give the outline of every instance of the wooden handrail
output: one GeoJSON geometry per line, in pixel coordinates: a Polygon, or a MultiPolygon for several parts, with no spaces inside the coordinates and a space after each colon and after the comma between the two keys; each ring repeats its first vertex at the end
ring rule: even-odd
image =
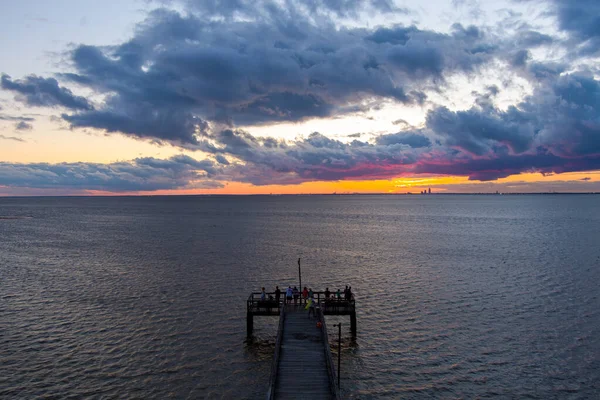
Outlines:
{"type": "Polygon", "coordinates": [[[276,382],[277,378],[277,371],[278,367],[281,344],[283,336],[284,325],[285,315],[285,307],[281,307],[277,339],[276,340],[274,357],[271,366],[271,371],[269,384],[269,388],[267,394],[267,400],[274,400],[276,382]]]}
{"type": "Polygon", "coordinates": [[[336,372],[332,357],[331,351],[328,338],[328,334],[324,316],[322,311],[319,307],[318,312],[318,316],[319,320],[322,324],[321,331],[322,338],[324,345],[325,356],[327,367],[332,397],[336,400],[340,400],[340,394],[336,385],[336,372]]]}
{"type": "MultiPolygon", "coordinates": [[[[348,301],[354,304],[354,294],[352,294],[351,300],[347,300],[343,297],[337,298],[335,292],[331,292],[328,298],[325,297],[325,291],[320,291],[318,292],[313,292],[313,296],[317,302],[321,303],[321,302],[326,300],[337,301],[348,301]]],[[[252,292],[248,298],[248,302],[255,302],[260,301],[260,297],[262,294],[262,292],[252,292]],[[255,298],[256,295],[259,298],[255,298]]],[[[275,292],[264,292],[267,297],[266,301],[270,298],[268,297],[272,295],[275,300],[276,296],[275,292]]],[[[285,293],[283,290],[280,294],[280,301],[283,301],[285,297],[285,293]]],[[[300,292],[300,301],[305,299],[300,292]]]]}

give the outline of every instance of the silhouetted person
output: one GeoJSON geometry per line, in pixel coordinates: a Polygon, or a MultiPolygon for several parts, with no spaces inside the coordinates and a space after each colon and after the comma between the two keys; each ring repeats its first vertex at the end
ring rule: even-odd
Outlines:
{"type": "Polygon", "coordinates": [[[297,287],[295,285],[293,289],[294,304],[296,305],[300,296],[300,293],[297,287]]]}
{"type": "Polygon", "coordinates": [[[290,285],[286,290],[286,303],[291,304],[292,299],[293,295],[293,291],[290,285]]]}
{"type": "Polygon", "coordinates": [[[266,299],[266,294],[265,289],[263,286],[261,293],[261,301],[265,301],[266,299]]]}
{"type": "Polygon", "coordinates": [[[327,287],[324,293],[325,295],[325,299],[329,299],[331,293],[330,292],[328,288],[327,287]]]}
{"type": "Polygon", "coordinates": [[[307,287],[304,287],[302,293],[302,297],[305,304],[308,299],[309,295],[309,293],[307,287]]]}
{"type": "Polygon", "coordinates": [[[278,305],[280,301],[281,291],[278,286],[276,286],[275,295],[276,301],[278,305]]]}

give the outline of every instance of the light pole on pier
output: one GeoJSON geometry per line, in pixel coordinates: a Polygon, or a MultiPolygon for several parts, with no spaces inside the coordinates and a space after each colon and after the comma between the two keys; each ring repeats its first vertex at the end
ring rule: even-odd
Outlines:
{"type": "Polygon", "coordinates": [[[301,272],[301,258],[298,258],[298,262],[299,280],[299,290],[302,291],[302,287],[301,272]]]}

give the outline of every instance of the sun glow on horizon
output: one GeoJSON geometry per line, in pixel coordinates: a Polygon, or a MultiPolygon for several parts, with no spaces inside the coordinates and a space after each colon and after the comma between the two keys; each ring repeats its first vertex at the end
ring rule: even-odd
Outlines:
{"type": "MultiPolygon", "coordinates": [[[[335,194],[417,194],[424,190],[431,189],[433,194],[456,193],[514,193],[569,192],[600,192],[600,170],[583,173],[569,173],[548,175],[544,176],[537,173],[532,173],[516,175],[490,182],[469,181],[467,177],[453,176],[404,177],[389,179],[355,181],[351,180],[327,182],[323,181],[307,182],[295,185],[266,185],[258,186],[247,183],[231,182],[222,182],[223,188],[207,189],[186,189],[160,190],[149,192],[140,191],[128,192],[109,192],[98,190],[91,190],[71,194],[110,196],[134,195],[284,195],[335,194]],[[560,185],[565,183],[580,183],[580,185],[570,189],[562,190],[560,185]],[[552,190],[553,186],[560,190],[552,190]],[[591,184],[595,186],[585,188],[591,184]]],[[[2,191],[0,186],[0,196],[2,191]]]]}

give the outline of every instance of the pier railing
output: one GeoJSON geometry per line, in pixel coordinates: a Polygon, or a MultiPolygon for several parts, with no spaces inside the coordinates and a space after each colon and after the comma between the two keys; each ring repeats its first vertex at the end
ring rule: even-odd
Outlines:
{"type": "Polygon", "coordinates": [[[329,343],[327,328],[322,310],[319,307],[318,312],[318,318],[322,324],[321,331],[322,339],[324,343],[325,359],[326,361],[332,399],[336,400],[340,400],[340,394],[337,386],[336,385],[336,372],[339,373],[339,371],[336,371],[333,360],[329,343]]]}
{"type": "MultiPolygon", "coordinates": [[[[257,315],[279,315],[280,309],[282,305],[286,304],[285,292],[282,292],[278,302],[275,292],[265,292],[265,300],[261,300],[262,292],[252,292],[248,298],[247,303],[247,311],[257,315]]],[[[351,299],[340,298],[336,297],[336,293],[333,292],[326,296],[323,290],[318,292],[313,292],[313,298],[322,309],[325,315],[330,314],[348,314],[355,311],[355,301],[353,295],[351,299]]],[[[291,300],[287,305],[306,306],[308,299],[301,296],[291,300]]]]}
{"type": "MultiPolygon", "coordinates": [[[[278,301],[274,291],[265,293],[265,300],[261,300],[262,292],[252,292],[247,300],[247,336],[250,337],[253,331],[253,322],[255,316],[280,316],[282,308],[286,307],[289,309],[306,307],[308,299],[300,296],[288,302],[285,297],[285,292],[282,292],[278,301]]],[[[355,301],[352,295],[350,299],[338,298],[335,293],[330,293],[327,297],[324,291],[313,292],[313,297],[324,316],[325,315],[346,315],[350,316],[350,326],[352,335],[356,335],[357,330],[355,301]]]]}
{"type": "Polygon", "coordinates": [[[274,356],[272,361],[271,370],[267,400],[274,400],[275,393],[275,389],[277,378],[277,370],[279,362],[281,347],[281,343],[283,338],[285,317],[285,307],[282,307],[281,310],[277,337],[275,347],[275,351],[274,356]]]}

